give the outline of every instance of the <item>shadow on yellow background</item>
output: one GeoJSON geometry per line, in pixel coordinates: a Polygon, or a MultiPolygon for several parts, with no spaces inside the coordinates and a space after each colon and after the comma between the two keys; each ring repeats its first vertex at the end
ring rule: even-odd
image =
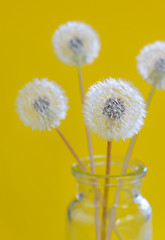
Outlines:
{"type": "MultiPolygon", "coordinates": [[[[58,1],[54,0],[40,1],[11,0],[3,1],[1,11],[1,35],[0,39],[1,71],[1,141],[0,182],[0,240],[42,240],[65,239],[65,216],[68,203],[73,197],[75,193],[75,183],[71,173],[71,165],[74,160],[55,131],[47,132],[33,131],[29,128],[25,128],[18,118],[15,112],[15,100],[18,90],[35,77],[46,77],[57,82],[65,89],[69,99],[70,110],[66,119],[62,123],[61,128],[64,133],[79,155],[84,158],[87,154],[86,138],[82,119],[80,95],[76,69],[60,62],[53,53],[51,42],[53,32],[61,24],[69,20],[80,20],[91,24],[100,34],[102,46],[99,58],[91,65],[82,67],[86,90],[95,82],[109,76],[120,77],[131,80],[141,91],[146,99],[151,88],[137,73],[135,57],[144,45],[157,40],[165,40],[164,17],[165,0],[113,1],[109,0],[97,1],[80,1],[70,0],[58,1]]],[[[164,239],[164,226],[165,202],[164,183],[165,163],[164,159],[165,141],[165,91],[157,91],[150,107],[145,124],[139,136],[133,156],[142,161],[148,166],[149,170],[143,185],[143,193],[152,205],[154,217],[154,240],[164,239]]],[[[106,150],[106,143],[92,134],[95,154],[104,154],[106,150]]],[[[113,143],[113,154],[121,155],[125,154],[130,140],[125,142],[121,141],[113,143]]]]}

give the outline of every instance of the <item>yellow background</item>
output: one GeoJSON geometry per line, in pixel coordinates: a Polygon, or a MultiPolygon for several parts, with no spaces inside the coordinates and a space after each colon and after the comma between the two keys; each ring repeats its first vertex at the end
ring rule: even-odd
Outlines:
{"type": "MultiPolygon", "coordinates": [[[[86,91],[91,84],[108,76],[121,77],[132,80],[146,99],[152,87],[141,79],[137,71],[135,57],[145,44],[158,40],[165,40],[165,17],[164,13],[165,5],[165,0],[124,0],[115,1],[109,0],[96,1],[86,0],[82,1],[70,0],[57,1],[53,0],[29,0],[1,1],[0,69],[1,81],[0,103],[1,123],[0,198],[0,240],[21,240],[64,239],[65,233],[64,229],[66,209],[69,202],[75,194],[75,183],[71,173],[71,164],[75,161],[55,131],[47,132],[32,131],[20,122],[15,112],[15,100],[18,90],[35,77],[47,77],[61,84],[68,96],[70,108],[66,120],[62,122],[61,129],[81,157],[87,156],[86,138],[82,121],[79,88],[76,68],[62,64],[53,53],[51,42],[53,32],[61,24],[69,20],[82,20],[92,25],[100,33],[102,47],[99,58],[91,65],[82,67],[86,91]]],[[[154,240],[164,239],[165,191],[164,193],[165,159],[164,155],[165,147],[165,91],[156,91],[156,92],[144,126],[140,134],[133,156],[144,162],[149,168],[148,174],[143,185],[143,194],[150,202],[153,208],[154,222],[154,240]]],[[[95,154],[101,154],[106,152],[106,143],[92,134],[95,154]]],[[[113,142],[113,154],[125,154],[129,141],[124,142],[113,142]]]]}

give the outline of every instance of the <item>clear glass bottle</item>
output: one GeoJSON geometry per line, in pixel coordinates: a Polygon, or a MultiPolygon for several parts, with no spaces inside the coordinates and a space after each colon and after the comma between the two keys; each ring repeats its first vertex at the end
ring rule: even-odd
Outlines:
{"type": "MultiPolygon", "coordinates": [[[[72,170],[73,174],[76,179],[77,190],[76,199],[70,203],[67,215],[67,230],[66,239],[69,240],[152,240],[152,210],[148,202],[141,194],[142,181],[146,174],[147,168],[139,162],[135,160],[130,160],[129,166],[125,175],[120,175],[122,168],[124,158],[120,157],[112,157],[111,176],[105,176],[105,163],[106,161],[105,156],[96,156],[95,158],[97,175],[83,172],[77,164],[74,164],[72,170]],[[104,199],[105,187],[108,191],[108,200],[106,206],[106,221],[103,226],[103,211],[105,202],[104,199]],[[105,234],[103,234],[103,229],[105,230],[105,234]],[[95,227],[97,222],[97,228],[95,227]]],[[[90,172],[90,164],[88,159],[84,159],[84,163],[87,168],[88,172],[90,172]]]]}

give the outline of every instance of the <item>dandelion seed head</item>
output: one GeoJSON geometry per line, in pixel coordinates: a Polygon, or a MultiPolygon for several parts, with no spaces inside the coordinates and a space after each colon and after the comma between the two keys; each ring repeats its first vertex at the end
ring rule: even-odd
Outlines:
{"type": "Polygon", "coordinates": [[[90,87],[87,93],[85,103],[83,107],[83,112],[85,121],[88,127],[100,136],[105,139],[110,140],[115,139],[113,140],[124,139],[129,138],[138,133],[144,123],[144,119],[146,114],[144,100],[139,91],[132,84],[121,79],[117,79],[109,78],[100,83],[100,81],[90,87]]]}
{"type": "Polygon", "coordinates": [[[83,22],[71,21],[70,21],[65,24],[61,25],[55,32],[53,36],[52,42],[54,50],[58,57],[61,61],[67,64],[74,65],[80,64],[81,65],[85,64],[89,64],[93,62],[96,57],[97,59],[100,49],[100,42],[99,37],[95,30],[89,25],[83,22]]]}
{"type": "Polygon", "coordinates": [[[165,42],[163,41],[157,41],[155,42],[147,45],[142,49],[137,57],[137,66],[138,70],[141,75],[148,83],[152,84],[156,83],[158,88],[161,89],[165,89],[165,42]]]}
{"type": "Polygon", "coordinates": [[[34,81],[27,83],[25,87],[19,91],[16,101],[17,111],[20,119],[24,124],[26,126],[31,126],[34,131],[34,129],[45,130],[50,130],[52,126],[54,128],[59,126],[62,119],[65,119],[68,108],[68,101],[64,91],[58,84],[53,81],[49,81],[47,78],[43,78],[40,80],[36,78],[34,81]]]}

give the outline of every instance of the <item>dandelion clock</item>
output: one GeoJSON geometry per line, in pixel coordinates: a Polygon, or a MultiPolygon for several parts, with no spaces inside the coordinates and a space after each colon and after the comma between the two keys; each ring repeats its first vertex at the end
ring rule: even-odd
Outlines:
{"type": "Polygon", "coordinates": [[[95,30],[89,25],[83,22],[71,21],[70,21],[65,24],[61,25],[55,32],[53,36],[52,42],[54,49],[54,51],[57,55],[59,59],[63,62],[67,64],[75,65],[79,64],[81,65],[85,64],[89,64],[93,62],[96,57],[97,59],[99,52],[100,48],[100,44],[99,37],[95,30]]]}
{"type": "Polygon", "coordinates": [[[68,100],[63,89],[58,84],[53,81],[51,81],[46,78],[40,80],[36,78],[31,82],[27,83],[25,87],[19,91],[16,101],[17,111],[20,119],[24,124],[26,126],[31,126],[33,130],[37,129],[41,131],[42,130],[51,130],[51,128],[55,128],[62,139],[83,170],[86,171],[85,167],[69,143],[63,134],[58,127],[60,125],[60,121],[66,117],[66,113],[68,109],[68,100]]]}

